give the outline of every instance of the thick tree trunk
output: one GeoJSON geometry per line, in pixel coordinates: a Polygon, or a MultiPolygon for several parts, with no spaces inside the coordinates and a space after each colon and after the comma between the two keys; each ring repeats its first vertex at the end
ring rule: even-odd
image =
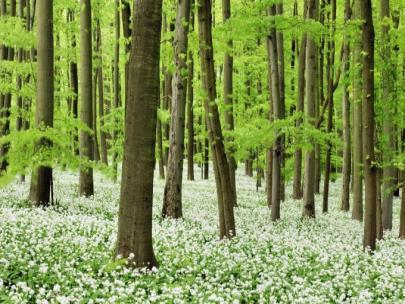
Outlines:
{"type": "MultiPolygon", "coordinates": [[[[81,0],[81,17],[80,40],[80,61],[81,69],[79,86],[80,94],[80,110],[79,115],[80,119],[88,128],[92,129],[93,124],[92,105],[92,46],[91,11],[91,7],[90,0],[81,0]]],[[[89,166],[85,166],[80,169],[79,192],[81,196],[89,197],[94,194],[93,169],[89,166]]],[[[84,130],[81,130],[79,139],[80,145],[80,157],[85,161],[89,161],[93,160],[93,136],[88,132],[84,130]]]]}
{"type": "MultiPolygon", "coordinates": [[[[35,116],[35,124],[36,128],[49,127],[53,127],[54,95],[54,58],[53,35],[53,1],[51,0],[37,2],[38,17],[37,38],[38,39],[37,56],[37,100],[35,116]]],[[[52,201],[51,195],[52,181],[52,167],[40,166],[34,169],[31,178],[31,184],[29,198],[35,206],[48,206],[52,201]]],[[[38,150],[43,146],[51,145],[49,141],[42,139],[38,144],[38,150]]]]}
{"type": "Polygon", "coordinates": [[[230,238],[235,236],[235,223],[233,205],[234,207],[234,197],[232,193],[228,162],[226,156],[217,104],[215,103],[216,95],[215,77],[212,42],[212,35],[211,31],[212,23],[211,5],[210,0],[198,0],[199,37],[203,87],[206,95],[204,102],[204,106],[208,131],[209,139],[211,147],[214,171],[216,183],[219,211],[220,233],[221,238],[230,238]]]}
{"type": "Polygon", "coordinates": [[[343,172],[342,191],[341,210],[346,211],[350,211],[350,190],[351,168],[351,140],[350,117],[350,107],[349,90],[349,86],[347,82],[347,75],[349,71],[350,66],[349,61],[350,51],[347,24],[349,22],[351,11],[350,0],[345,0],[345,18],[345,23],[342,61],[344,78],[343,87],[342,109],[343,123],[343,140],[344,144],[343,151],[343,172]]]}
{"type": "MultiPolygon", "coordinates": [[[[316,113],[315,109],[317,92],[316,83],[317,64],[316,61],[317,47],[313,37],[308,34],[306,49],[306,84],[305,91],[307,103],[307,119],[310,124],[315,125],[316,113]]],[[[311,149],[307,151],[305,158],[304,175],[305,175],[304,182],[304,188],[303,199],[304,203],[303,208],[303,217],[315,217],[315,180],[316,176],[315,165],[315,150],[313,146],[311,149]]],[[[316,20],[318,9],[318,0],[308,0],[308,19],[316,20]]]]}
{"type": "MultiPolygon", "coordinates": [[[[362,78],[361,67],[362,63],[361,59],[362,45],[359,37],[361,37],[360,32],[356,32],[360,35],[355,35],[353,55],[353,62],[352,66],[354,75],[353,76],[353,197],[352,218],[361,221],[363,218],[363,155],[362,132],[362,95],[362,78]]],[[[353,12],[355,21],[361,21],[360,10],[360,0],[355,0],[353,12]]]]}
{"type": "MultiPolygon", "coordinates": [[[[225,109],[224,115],[225,125],[225,130],[232,132],[234,129],[233,100],[233,57],[231,52],[233,47],[233,41],[229,40],[227,43],[228,50],[226,51],[224,56],[223,83],[223,90],[225,109]]],[[[235,173],[237,166],[236,161],[234,156],[235,150],[233,140],[234,142],[233,136],[227,136],[226,139],[228,145],[227,156],[229,168],[231,183],[231,188],[234,199],[233,198],[236,207],[237,203],[237,199],[236,184],[235,173]]],[[[225,23],[231,16],[231,4],[230,0],[222,0],[222,6],[223,22],[225,23]]]]}
{"type": "Polygon", "coordinates": [[[150,268],[157,264],[152,245],[152,214],[153,192],[153,178],[155,159],[155,147],[157,112],[159,100],[159,71],[162,0],[139,0],[135,2],[132,37],[132,46],[129,67],[129,80],[132,84],[128,89],[128,100],[125,123],[125,141],[118,226],[117,253],[126,258],[133,252],[132,266],[139,267],[146,266],[150,268]]]}
{"type": "Polygon", "coordinates": [[[173,93],[171,117],[170,132],[170,141],[166,180],[163,203],[162,217],[182,218],[182,190],[184,147],[185,121],[185,112],[187,92],[187,78],[182,75],[183,71],[187,69],[187,50],[190,9],[191,5],[190,0],[178,0],[177,5],[177,9],[174,46],[175,46],[175,64],[176,68],[173,81],[173,93]]]}
{"type": "Polygon", "coordinates": [[[376,181],[377,169],[375,165],[374,144],[374,130],[375,126],[374,115],[374,30],[372,16],[372,9],[371,0],[359,0],[361,3],[361,16],[364,21],[362,25],[363,59],[363,68],[362,72],[363,86],[362,110],[363,126],[362,137],[363,135],[363,151],[364,167],[365,189],[365,207],[364,230],[364,238],[363,242],[364,248],[368,248],[373,251],[376,246],[376,201],[377,197],[376,192],[376,181]]]}

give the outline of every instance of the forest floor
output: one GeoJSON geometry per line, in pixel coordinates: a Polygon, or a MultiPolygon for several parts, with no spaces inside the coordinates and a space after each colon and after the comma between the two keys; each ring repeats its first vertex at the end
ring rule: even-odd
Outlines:
{"type": "Polygon", "coordinates": [[[55,175],[55,197],[59,204],[46,210],[29,208],[24,200],[28,197],[29,183],[13,183],[0,191],[0,303],[313,303],[405,303],[405,241],[397,240],[399,200],[395,200],[394,230],[386,234],[385,240],[379,242],[376,254],[370,255],[362,251],[362,224],[352,220],[350,214],[339,211],[341,186],[339,181],[332,184],[330,200],[330,213],[323,215],[320,209],[322,196],[317,197],[317,218],[313,220],[301,220],[301,202],[291,199],[292,188],[287,186],[287,200],[282,204],[281,219],[277,224],[271,223],[264,190],[255,191],[255,181],[239,172],[237,178],[239,206],[236,210],[237,237],[230,241],[218,241],[218,219],[214,179],[203,181],[197,176],[197,181],[184,183],[184,220],[162,220],[160,216],[164,183],[156,178],[154,200],[154,249],[161,268],[147,272],[128,270],[119,262],[111,262],[117,233],[117,214],[119,199],[119,186],[96,173],[96,195],[93,199],[77,198],[78,174],[57,171],[55,175]]]}

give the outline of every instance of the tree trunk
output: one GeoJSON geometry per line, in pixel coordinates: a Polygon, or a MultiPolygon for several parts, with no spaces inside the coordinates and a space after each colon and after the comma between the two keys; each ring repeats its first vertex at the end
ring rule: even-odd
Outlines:
{"type": "MultiPolygon", "coordinates": [[[[276,30],[273,23],[267,42],[268,52],[268,62],[270,63],[271,91],[272,97],[271,97],[274,120],[275,121],[282,119],[282,105],[280,84],[280,76],[278,58],[277,38],[278,38],[276,30]]],[[[275,138],[272,149],[273,158],[272,165],[272,177],[271,200],[271,217],[272,221],[277,221],[280,217],[281,186],[281,171],[283,158],[282,143],[282,138],[278,133],[277,129],[274,134],[275,138]]],[[[274,5],[268,9],[268,13],[271,17],[276,15],[276,7],[274,5]]]]}
{"type": "MultiPolygon", "coordinates": [[[[276,31],[277,43],[277,58],[279,78],[280,104],[280,119],[285,119],[285,74],[284,51],[284,35],[282,31],[276,31]]],[[[285,179],[282,173],[282,171],[285,166],[285,153],[284,149],[285,141],[285,136],[286,135],[282,134],[278,145],[280,157],[281,158],[280,173],[280,200],[285,201],[285,179]]],[[[276,4],[276,15],[283,15],[283,1],[280,3],[276,4]]]]}
{"type": "MultiPolygon", "coordinates": [[[[402,186],[402,196],[401,200],[400,217],[399,237],[403,239],[405,239],[405,170],[404,168],[401,172],[402,186]]],[[[402,153],[405,153],[405,129],[403,129],[402,132],[402,153]]]]}
{"type": "MultiPolygon", "coordinates": [[[[35,124],[36,128],[53,127],[54,95],[54,58],[53,35],[53,1],[51,0],[37,2],[38,15],[37,40],[37,100],[35,116],[35,124]]],[[[40,166],[34,169],[31,178],[31,182],[29,198],[35,206],[48,206],[52,201],[51,197],[52,179],[52,167],[40,166]]],[[[41,139],[38,144],[37,148],[40,149],[51,144],[48,140],[41,139]]]]}
{"type": "MultiPolygon", "coordinates": [[[[224,60],[224,68],[223,73],[224,77],[223,84],[223,90],[225,109],[224,114],[225,130],[233,132],[234,128],[233,101],[233,57],[232,55],[233,41],[228,39],[227,44],[227,51],[225,51],[224,60]]],[[[234,197],[233,200],[236,207],[237,203],[237,198],[236,185],[235,172],[237,168],[236,160],[234,156],[235,150],[233,141],[234,141],[233,136],[227,136],[226,139],[228,147],[227,154],[228,163],[230,175],[231,183],[231,187],[232,193],[234,197]]],[[[231,16],[231,5],[230,0],[222,0],[222,6],[223,22],[225,23],[231,16]]]]}
{"type": "Polygon", "coordinates": [[[187,69],[187,40],[189,26],[190,10],[191,5],[190,0],[178,0],[177,5],[177,9],[174,46],[175,46],[175,64],[176,68],[173,80],[173,93],[171,117],[170,132],[170,141],[166,180],[163,203],[162,217],[182,218],[182,180],[183,164],[184,144],[185,122],[185,112],[187,92],[187,78],[182,75],[183,71],[187,69]]]}
{"type": "MultiPolygon", "coordinates": [[[[194,63],[192,51],[189,51],[188,56],[188,67],[187,90],[187,126],[188,134],[187,157],[188,168],[187,172],[188,180],[194,180],[194,119],[193,107],[194,97],[193,85],[194,69],[194,63]]],[[[191,25],[190,31],[194,29],[194,14],[193,10],[190,10],[190,27],[191,25]]],[[[193,5],[195,0],[192,0],[193,5]]]]}
{"type": "MultiPolygon", "coordinates": [[[[123,35],[126,39],[126,43],[125,48],[126,54],[130,54],[131,45],[130,41],[131,35],[130,20],[131,10],[130,3],[132,3],[125,0],[121,0],[121,15],[122,19],[123,35]]],[[[127,99],[128,79],[128,73],[129,63],[127,60],[125,63],[125,111],[126,109],[127,99]]]]}
{"type": "MultiPolygon", "coordinates": [[[[92,129],[93,125],[92,104],[92,46],[91,11],[91,7],[90,0],[81,0],[81,15],[80,38],[80,61],[81,69],[79,86],[81,102],[80,103],[80,111],[79,113],[80,119],[88,128],[92,129]]],[[[79,188],[79,192],[81,196],[89,197],[94,194],[93,169],[89,166],[85,166],[80,169],[79,188]]],[[[79,139],[80,145],[80,157],[85,161],[92,161],[94,156],[93,151],[93,138],[91,134],[85,130],[81,130],[79,139]]]]}
{"type": "MultiPolygon", "coordinates": [[[[11,104],[12,96],[10,92],[9,92],[4,95],[1,111],[1,117],[3,121],[1,128],[1,136],[7,136],[10,132],[10,124],[11,104]]],[[[0,146],[0,156],[1,160],[0,167],[0,171],[2,172],[7,170],[8,164],[7,156],[9,148],[9,143],[6,143],[0,146]]],[[[15,18],[16,14],[16,0],[10,0],[10,16],[15,18]]],[[[7,47],[7,61],[14,61],[15,50],[11,47],[7,47]]]]}
{"type": "MultiPolygon", "coordinates": [[[[327,86],[328,110],[327,133],[331,134],[333,126],[333,121],[334,99],[333,93],[334,93],[333,87],[334,81],[334,72],[335,50],[335,41],[334,43],[335,35],[336,9],[336,0],[329,0],[330,11],[328,15],[330,29],[330,35],[328,43],[327,71],[327,77],[328,81],[327,86]]],[[[330,139],[327,144],[326,156],[325,165],[324,186],[323,195],[323,213],[328,213],[329,193],[329,186],[331,170],[331,163],[332,143],[330,139]]]]}
{"type": "MultiPolygon", "coordinates": [[[[305,63],[306,55],[306,36],[305,34],[302,36],[300,49],[298,57],[298,82],[297,101],[297,105],[296,112],[304,114],[305,83],[305,71],[306,61],[305,63]]],[[[295,151],[294,158],[294,166],[293,189],[293,199],[301,199],[303,194],[302,191],[302,151],[301,147],[297,147],[295,151]]],[[[303,118],[299,118],[296,122],[296,128],[300,128],[303,122],[303,118]]],[[[304,8],[304,18],[305,18],[307,7],[307,1],[305,1],[304,8]]]]}
{"type": "Polygon", "coordinates": [[[363,140],[364,177],[365,179],[365,209],[364,232],[364,239],[363,243],[364,247],[374,251],[376,246],[376,181],[377,169],[375,165],[374,144],[374,130],[375,126],[374,117],[374,30],[372,16],[372,9],[371,0],[360,0],[361,4],[361,16],[364,21],[362,25],[363,59],[363,68],[362,72],[363,86],[362,110],[363,128],[362,134],[363,140]]]}
{"type": "MultiPolygon", "coordinates": [[[[353,53],[353,62],[352,66],[354,75],[353,76],[353,152],[353,197],[352,218],[357,220],[362,221],[363,217],[363,159],[362,126],[362,93],[362,78],[361,67],[362,63],[361,59],[362,45],[359,37],[361,37],[360,32],[355,32],[359,34],[354,36],[354,41],[355,43],[353,53]]],[[[353,12],[355,21],[361,21],[360,10],[361,10],[360,3],[361,0],[355,0],[353,12]]]]}
{"type": "Polygon", "coordinates": [[[160,179],[165,179],[163,154],[162,135],[162,125],[160,120],[158,117],[157,122],[156,133],[156,137],[158,153],[157,152],[158,156],[159,174],[160,179]]]}
{"type": "Polygon", "coordinates": [[[101,157],[101,162],[108,166],[108,154],[107,143],[106,139],[107,135],[104,129],[104,92],[103,65],[102,40],[101,33],[100,22],[101,21],[97,20],[97,32],[96,47],[98,55],[99,61],[99,66],[96,72],[98,75],[98,105],[100,125],[100,135],[101,157]]]}
{"type": "MultiPolygon", "coordinates": [[[[115,0],[115,21],[114,25],[115,33],[114,56],[113,67],[113,88],[114,92],[113,101],[113,107],[116,111],[120,106],[121,102],[120,77],[119,63],[120,57],[119,52],[120,54],[120,25],[119,0],[115,0]]],[[[112,158],[113,176],[114,183],[117,179],[117,174],[118,169],[117,158],[118,157],[116,149],[117,147],[115,147],[112,158]]],[[[113,131],[112,138],[114,145],[116,146],[118,137],[118,129],[117,131],[118,120],[116,119],[114,123],[115,127],[113,131]]]]}
{"type": "MultiPolygon", "coordinates": [[[[316,103],[316,78],[317,65],[316,61],[317,47],[313,37],[309,35],[307,36],[306,51],[306,84],[305,91],[307,103],[307,116],[308,122],[314,126],[315,125],[316,113],[315,109],[316,103]]],[[[304,173],[305,176],[304,181],[304,185],[303,202],[304,200],[303,213],[303,217],[315,217],[315,179],[316,175],[315,166],[315,150],[313,146],[306,154],[305,158],[304,173]]],[[[318,0],[308,0],[308,14],[307,12],[308,19],[316,20],[318,11],[318,0]]]]}
{"type": "Polygon", "coordinates": [[[93,119],[92,117],[93,123],[93,128],[92,128],[94,133],[93,136],[93,144],[94,160],[97,162],[101,161],[100,160],[100,155],[98,139],[97,133],[98,135],[97,128],[97,86],[98,80],[97,73],[94,73],[93,78],[93,82],[92,91],[93,89],[92,98],[92,109],[93,119]]]}
{"type": "Polygon", "coordinates": [[[345,0],[345,17],[344,15],[345,23],[344,33],[343,52],[342,61],[344,78],[343,87],[342,109],[343,123],[343,140],[344,144],[343,151],[343,170],[342,193],[341,210],[346,211],[350,211],[350,190],[351,168],[351,140],[350,117],[350,107],[349,86],[347,82],[347,75],[349,71],[350,67],[349,59],[350,53],[349,41],[347,25],[350,19],[351,9],[350,4],[350,0],[345,0]]]}
{"type": "Polygon", "coordinates": [[[216,97],[215,74],[213,57],[212,38],[211,27],[212,29],[212,22],[211,5],[210,0],[199,0],[198,5],[200,54],[202,71],[202,80],[206,98],[204,98],[204,106],[209,138],[211,147],[214,171],[216,183],[219,210],[220,234],[221,238],[230,238],[235,236],[234,204],[230,178],[229,168],[226,156],[217,104],[215,102],[216,97]]]}
{"type": "Polygon", "coordinates": [[[117,253],[126,259],[132,252],[135,256],[131,261],[133,267],[142,267],[146,266],[150,268],[157,264],[152,245],[152,214],[153,192],[153,179],[155,159],[155,147],[157,112],[159,100],[159,71],[162,0],[137,0],[135,4],[132,35],[132,45],[129,66],[129,80],[132,85],[128,87],[128,100],[125,123],[125,140],[118,227],[117,253]]]}
{"type": "Polygon", "coordinates": [[[387,138],[386,144],[383,147],[383,175],[382,206],[382,214],[383,230],[392,230],[393,198],[393,193],[395,185],[395,180],[396,172],[395,168],[392,164],[392,160],[396,149],[395,139],[394,120],[392,119],[395,115],[396,108],[392,90],[395,80],[392,76],[393,72],[393,66],[391,60],[391,49],[389,34],[390,27],[386,20],[390,18],[390,4],[389,0],[381,0],[380,4],[382,24],[382,59],[382,73],[381,77],[382,87],[382,100],[384,100],[384,108],[383,133],[387,138]]]}

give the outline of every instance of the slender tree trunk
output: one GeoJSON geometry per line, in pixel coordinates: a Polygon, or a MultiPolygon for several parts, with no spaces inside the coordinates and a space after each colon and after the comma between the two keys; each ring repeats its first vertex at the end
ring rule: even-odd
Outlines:
{"type": "Polygon", "coordinates": [[[160,179],[165,179],[164,166],[163,154],[162,135],[162,125],[160,120],[158,117],[157,122],[156,139],[157,143],[158,155],[159,175],[160,179]]]}
{"type": "Polygon", "coordinates": [[[97,73],[94,73],[93,78],[93,88],[92,86],[93,93],[92,100],[93,128],[92,128],[94,133],[93,138],[93,144],[94,160],[98,162],[99,160],[100,162],[100,155],[98,139],[97,133],[98,135],[97,128],[97,86],[98,80],[97,73]]]}
{"type": "Polygon", "coordinates": [[[376,183],[377,169],[375,165],[374,144],[374,130],[375,126],[374,115],[374,30],[372,16],[372,9],[371,0],[359,0],[361,3],[361,16],[364,21],[362,25],[363,59],[363,68],[362,72],[363,86],[363,102],[362,109],[363,129],[362,133],[363,139],[363,149],[365,188],[365,208],[364,231],[364,239],[363,243],[364,247],[374,251],[376,246],[376,183]]]}
{"type": "MultiPolygon", "coordinates": [[[[296,112],[304,114],[305,83],[305,71],[306,61],[305,63],[306,55],[306,37],[305,33],[302,37],[300,49],[298,57],[298,82],[297,101],[297,105],[296,112]]],[[[293,195],[294,199],[301,199],[303,194],[302,191],[302,151],[301,147],[297,147],[295,151],[294,158],[294,166],[293,189],[293,195]]],[[[296,128],[300,128],[303,122],[303,118],[299,118],[296,122],[296,128]]],[[[304,8],[304,18],[305,18],[307,7],[307,1],[305,1],[304,8]]]]}
{"type": "MultiPolygon", "coordinates": [[[[37,56],[37,99],[35,117],[35,124],[36,128],[53,127],[54,95],[54,58],[53,35],[53,0],[46,0],[38,2],[37,6],[38,12],[37,56]]],[[[35,206],[46,206],[52,203],[51,193],[52,183],[52,167],[39,166],[38,168],[34,168],[31,178],[31,182],[29,198],[35,206]]],[[[38,144],[38,149],[51,144],[48,140],[41,139],[38,144]]]]}
{"type": "MultiPolygon", "coordinates": [[[[308,34],[306,45],[306,84],[305,91],[307,103],[307,119],[310,124],[315,125],[316,113],[315,109],[316,103],[316,75],[317,65],[316,61],[317,47],[313,37],[308,34]]],[[[304,175],[305,173],[303,199],[304,203],[303,214],[304,217],[315,217],[315,180],[316,176],[315,165],[315,150],[313,146],[306,154],[305,158],[304,175]]],[[[318,9],[318,0],[308,0],[308,14],[307,12],[308,19],[316,20],[318,9]]]]}
{"type": "MultiPolygon", "coordinates": [[[[336,0],[329,0],[329,4],[331,12],[329,14],[329,18],[330,35],[328,43],[327,72],[327,77],[328,81],[327,86],[328,110],[327,133],[331,134],[333,126],[333,121],[334,99],[333,93],[334,93],[333,87],[334,81],[334,72],[335,50],[335,41],[334,43],[335,35],[336,9],[336,0]]],[[[325,165],[324,185],[323,196],[323,211],[324,213],[328,212],[329,194],[329,186],[331,170],[331,165],[332,143],[330,139],[327,145],[325,165]]]]}
{"type": "MultiPolygon", "coordinates": [[[[120,72],[119,67],[120,55],[120,28],[121,24],[120,21],[119,0],[115,0],[115,21],[114,25],[115,33],[114,56],[113,71],[113,79],[114,97],[113,106],[116,111],[119,107],[121,102],[120,101],[121,92],[120,87],[120,72]]],[[[118,156],[116,151],[116,147],[115,147],[112,158],[113,176],[113,180],[116,181],[118,172],[117,174],[118,169],[117,158],[118,156]]],[[[115,127],[113,131],[113,142],[115,146],[118,138],[118,133],[117,126],[119,121],[115,120],[115,127]]]]}
{"type": "MultiPolygon", "coordinates": [[[[232,56],[233,41],[228,39],[227,44],[227,50],[224,56],[224,72],[223,89],[225,109],[224,115],[225,121],[225,130],[232,132],[234,129],[233,100],[233,54],[232,56]]],[[[236,184],[235,173],[237,166],[236,161],[234,156],[235,150],[233,140],[234,142],[233,136],[227,136],[226,139],[228,145],[227,156],[229,168],[231,183],[231,187],[232,193],[234,197],[233,200],[236,207],[237,203],[237,199],[236,184]]],[[[231,4],[230,0],[222,0],[222,6],[223,22],[225,23],[231,16],[231,4]]]]}
{"type": "Polygon", "coordinates": [[[125,141],[118,226],[117,253],[123,257],[127,257],[133,252],[132,266],[139,267],[146,266],[150,268],[157,264],[152,245],[152,214],[153,192],[153,177],[155,161],[155,147],[157,112],[159,100],[159,70],[162,6],[162,0],[139,0],[135,2],[132,35],[132,46],[129,65],[129,80],[132,85],[128,87],[128,100],[125,123],[125,141]]]}
{"type": "Polygon", "coordinates": [[[349,23],[351,13],[350,0],[345,0],[344,17],[345,23],[342,61],[344,78],[343,87],[342,109],[343,123],[343,139],[344,143],[343,152],[343,170],[342,193],[341,210],[346,211],[350,211],[350,190],[351,168],[351,140],[350,117],[350,107],[349,90],[349,86],[347,82],[347,75],[349,71],[350,67],[349,58],[350,54],[349,39],[347,25],[348,21],[349,23]]]}
{"type": "MultiPolygon", "coordinates": [[[[282,105],[280,85],[280,74],[279,70],[277,40],[278,36],[275,28],[272,27],[268,36],[268,40],[267,44],[268,48],[268,61],[270,64],[269,68],[270,68],[271,81],[272,107],[274,115],[274,122],[282,118],[282,105]]],[[[278,133],[278,129],[275,132],[275,141],[272,150],[273,155],[272,168],[272,177],[271,200],[271,217],[272,221],[277,221],[280,217],[281,187],[282,183],[281,171],[283,158],[282,143],[282,138],[278,133]]],[[[276,6],[274,5],[268,9],[268,13],[271,17],[276,15],[276,6]]]]}
{"type": "Polygon", "coordinates": [[[216,97],[215,74],[213,57],[212,38],[211,27],[212,29],[212,17],[210,0],[198,0],[198,11],[199,27],[200,55],[201,61],[203,86],[206,96],[204,99],[204,106],[209,138],[212,154],[215,178],[216,182],[219,211],[220,233],[221,238],[230,238],[235,236],[235,223],[233,205],[234,207],[234,197],[232,193],[229,168],[226,156],[217,104],[215,102],[216,97]]]}
{"type": "Polygon", "coordinates": [[[99,61],[99,65],[96,72],[98,75],[98,105],[100,124],[100,135],[101,157],[101,162],[108,166],[108,157],[107,140],[106,142],[107,135],[104,129],[104,106],[105,108],[104,101],[104,90],[103,67],[103,61],[102,44],[101,29],[99,20],[97,20],[97,34],[96,45],[97,53],[99,61]]]}
{"type": "MultiPolygon", "coordinates": [[[[12,94],[9,92],[4,95],[1,112],[1,117],[3,121],[1,128],[1,135],[4,136],[8,135],[10,132],[10,124],[11,104],[12,94]]],[[[0,171],[2,172],[7,170],[8,164],[7,156],[9,148],[9,143],[4,143],[6,144],[1,145],[0,150],[1,163],[0,164],[0,171]]],[[[14,61],[15,49],[11,47],[7,47],[7,59],[9,62],[14,61]]],[[[15,18],[16,14],[16,0],[10,0],[10,16],[15,18]]]]}
{"type": "Polygon", "coordinates": [[[187,93],[187,79],[181,72],[187,69],[187,49],[190,12],[191,3],[190,0],[178,0],[177,5],[177,9],[174,46],[175,46],[175,62],[176,68],[173,81],[173,93],[171,117],[170,132],[170,141],[166,180],[163,203],[162,217],[182,218],[182,185],[185,124],[185,112],[187,93]]]}
{"type": "MultiPolygon", "coordinates": [[[[284,35],[282,31],[276,31],[277,43],[277,58],[279,78],[280,103],[279,105],[280,119],[285,119],[285,80],[284,45],[284,35]]],[[[282,171],[285,166],[285,154],[284,150],[285,140],[285,136],[283,133],[280,137],[280,142],[278,145],[278,149],[277,153],[279,153],[281,158],[280,175],[280,200],[285,201],[285,179],[283,175],[282,171]]],[[[276,4],[276,15],[283,15],[283,1],[280,3],[276,4]]]]}
{"type": "MultiPolygon", "coordinates": [[[[402,196],[401,200],[400,217],[399,237],[403,239],[405,239],[405,170],[404,168],[401,172],[402,186],[402,196]]],[[[405,153],[405,129],[403,129],[402,132],[402,153],[405,153]]]]}
{"type": "MultiPolygon", "coordinates": [[[[362,63],[361,58],[362,46],[360,36],[361,38],[360,31],[355,33],[359,35],[354,35],[355,41],[353,53],[353,62],[352,66],[353,70],[353,142],[353,197],[352,218],[361,221],[363,218],[363,155],[362,132],[362,95],[362,78],[361,67],[362,63]]],[[[360,10],[360,0],[355,0],[353,12],[355,21],[361,21],[360,10]]]]}
{"type": "MultiPolygon", "coordinates": [[[[80,38],[80,61],[81,69],[79,86],[80,94],[80,111],[79,113],[80,119],[88,128],[92,129],[93,125],[92,104],[92,46],[91,11],[91,7],[90,0],[81,0],[81,15],[80,38]]],[[[79,192],[81,196],[91,197],[94,193],[93,170],[90,166],[85,166],[80,169],[79,188],[79,192]]],[[[92,134],[85,130],[81,130],[79,139],[80,145],[80,157],[86,161],[92,161],[94,156],[93,149],[93,138],[92,134]]]]}
{"type": "MultiPolygon", "coordinates": [[[[188,134],[187,157],[188,168],[187,172],[188,180],[194,180],[194,119],[193,105],[194,99],[193,82],[194,74],[194,61],[192,51],[189,51],[188,56],[188,67],[187,90],[187,126],[188,134]]],[[[191,25],[190,31],[194,30],[194,14],[193,10],[190,10],[190,27],[191,25]]],[[[192,0],[192,4],[194,5],[194,0],[192,0]]]]}
{"type": "MultiPolygon", "coordinates": [[[[208,180],[209,178],[209,140],[207,136],[204,140],[204,145],[203,149],[204,151],[203,164],[204,162],[203,170],[203,174],[204,180],[208,180]]],[[[207,130],[207,125],[206,127],[206,132],[207,130]]]]}
{"type": "Polygon", "coordinates": [[[393,155],[396,150],[395,138],[394,121],[392,118],[395,114],[396,107],[394,97],[392,93],[392,88],[394,85],[395,79],[391,76],[394,70],[391,60],[391,49],[389,34],[390,27],[386,20],[390,18],[390,0],[380,0],[381,20],[383,23],[381,31],[382,33],[382,72],[381,78],[382,86],[382,99],[385,103],[384,108],[383,134],[387,137],[386,143],[383,147],[383,176],[382,180],[383,184],[382,199],[382,214],[383,230],[392,230],[393,199],[393,195],[395,184],[395,180],[396,172],[395,168],[392,164],[393,155]]]}
{"type": "MultiPolygon", "coordinates": [[[[125,48],[126,54],[130,54],[131,45],[130,41],[131,35],[130,20],[131,10],[130,3],[132,3],[125,0],[121,0],[121,13],[122,21],[123,35],[126,39],[126,43],[125,48]]],[[[126,109],[127,99],[128,79],[128,75],[129,63],[127,60],[125,63],[125,111],[126,109]]]]}

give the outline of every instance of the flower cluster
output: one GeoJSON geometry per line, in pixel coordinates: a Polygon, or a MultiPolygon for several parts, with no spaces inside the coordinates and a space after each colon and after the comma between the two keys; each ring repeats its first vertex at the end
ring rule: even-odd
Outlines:
{"type": "MultiPolygon", "coordinates": [[[[302,202],[290,198],[291,188],[287,187],[287,199],[282,204],[281,220],[275,224],[270,221],[264,188],[256,192],[254,182],[251,178],[238,174],[238,206],[235,212],[237,235],[234,239],[221,241],[218,237],[218,220],[214,180],[185,181],[183,188],[184,220],[162,220],[160,214],[164,182],[155,179],[153,232],[155,253],[160,265],[159,269],[135,270],[125,267],[123,260],[113,260],[117,229],[117,215],[119,199],[119,186],[96,174],[96,196],[89,199],[77,197],[77,175],[66,172],[55,172],[55,206],[45,209],[28,207],[26,200],[30,184],[13,183],[0,191],[0,303],[239,303],[396,303],[405,301],[405,242],[396,238],[398,220],[394,220],[394,231],[387,233],[384,240],[379,241],[376,254],[370,255],[362,251],[362,224],[351,219],[349,214],[339,211],[341,183],[331,183],[330,212],[324,216],[318,208],[316,220],[301,219],[302,202]]],[[[395,200],[395,211],[395,219],[399,215],[399,201],[395,200]]],[[[318,206],[321,199],[320,195],[317,199],[318,206]]]]}

